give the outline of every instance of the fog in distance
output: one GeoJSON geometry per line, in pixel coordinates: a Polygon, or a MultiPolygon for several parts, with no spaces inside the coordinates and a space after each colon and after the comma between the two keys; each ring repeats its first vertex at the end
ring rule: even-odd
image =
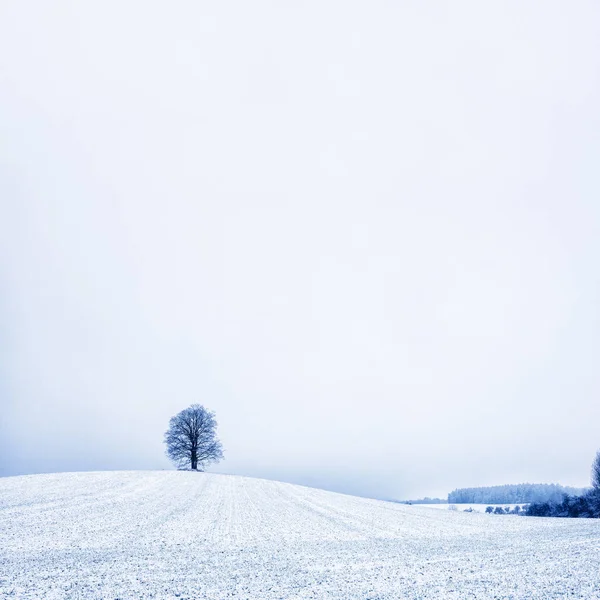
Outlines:
{"type": "Polygon", "coordinates": [[[0,5],[0,469],[2,475],[52,471],[170,468],[162,441],[170,416],[197,402],[216,412],[226,458],[213,470],[277,479],[381,498],[443,495],[456,487],[531,481],[586,486],[593,457],[600,444],[600,343],[598,258],[600,254],[600,6],[593,1],[557,2],[310,2],[295,6],[264,2],[205,5],[194,2],[23,3],[9,0],[0,5]]]}

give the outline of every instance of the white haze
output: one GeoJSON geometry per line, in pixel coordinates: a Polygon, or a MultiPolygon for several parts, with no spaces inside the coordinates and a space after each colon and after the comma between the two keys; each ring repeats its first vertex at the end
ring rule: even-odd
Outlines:
{"type": "Polygon", "coordinates": [[[600,257],[600,7],[597,2],[266,2],[7,2],[0,4],[0,449],[2,474],[91,469],[168,468],[161,440],[170,416],[196,401],[216,411],[227,459],[214,470],[267,477],[377,497],[444,495],[455,487],[528,481],[586,485],[593,456],[599,446],[600,257]]]}

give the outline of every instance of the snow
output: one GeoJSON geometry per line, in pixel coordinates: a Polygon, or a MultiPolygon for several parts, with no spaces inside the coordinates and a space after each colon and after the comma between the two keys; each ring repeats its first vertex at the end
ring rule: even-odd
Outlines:
{"type": "Polygon", "coordinates": [[[0,598],[89,599],[169,598],[328,599],[501,599],[600,598],[600,520],[532,518],[446,511],[359,498],[278,482],[232,476],[186,472],[105,472],[24,476],[0,479],[0,598]]]}

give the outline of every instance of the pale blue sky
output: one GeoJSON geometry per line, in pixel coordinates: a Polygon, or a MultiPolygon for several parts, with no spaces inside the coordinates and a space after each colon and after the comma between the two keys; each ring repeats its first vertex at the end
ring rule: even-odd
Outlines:
{"type": "Polygon", "coordinates": [[[216,411],[227,456],[217,471],[270,477],[384,498],[444,494],[455,487],[528,481],[586,485],[592,456],[600,446],[599,298],[600,214],[600,8],[597,2],[310,2],[292,7],[273,2],[209,5],[196,2],[6,2],[0,5],[0,328],[1,474],[62,470],[168,467],[161,440],[171,414],[197,401],[216,411]]]}

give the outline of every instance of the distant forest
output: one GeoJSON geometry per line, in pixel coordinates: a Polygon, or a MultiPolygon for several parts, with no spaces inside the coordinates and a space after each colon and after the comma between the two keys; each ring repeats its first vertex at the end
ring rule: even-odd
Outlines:
{"type": "Polygon", "coordinates": [[[583,496],[588,490],[584,488],[576,488],[554,484],[533,484],[525,483],[521,484],[457,489],[448,494],[448,503],[499,504],[561,502],[564,496],[583,496]]]}
{"type": "Polygon", "coordinates": [[[404,500],[400,501],[398,500],[391,500],[395,502],[407,504],[447,504],[447,499],[435,498],[425,497],[425,498],[413,500],[404,500]]]}

